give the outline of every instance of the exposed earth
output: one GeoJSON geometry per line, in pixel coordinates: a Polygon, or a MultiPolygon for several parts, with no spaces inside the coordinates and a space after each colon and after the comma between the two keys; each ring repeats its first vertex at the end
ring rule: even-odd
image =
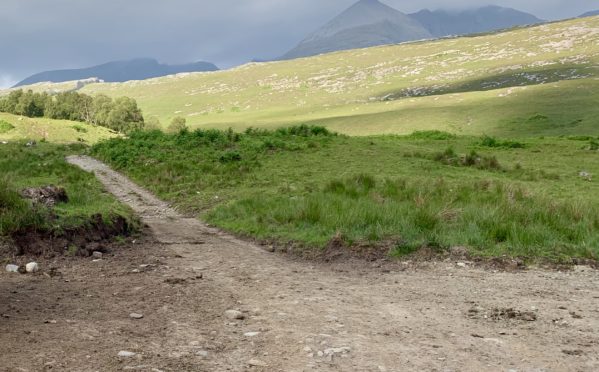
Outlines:
{"type": "Polygon", "coordinates": [[[122,176],[89,157],[71,157],[69,161],[95,173],[110,192],[132,207],[148,226],[143,236],[114,244],[101,259],[68,258],[38,259],[42,271],[35,274],[0,273],[0,371],[248,371],[594,371],[599,370],[599,271],[582,265],[565,271],[532,269],[514,272],[496,271],[453,259],[418,262],[370,262],[345,260],[330,263],[306,261],[269,251],[206,226],[198,220],[186,218],[122,176]]]}

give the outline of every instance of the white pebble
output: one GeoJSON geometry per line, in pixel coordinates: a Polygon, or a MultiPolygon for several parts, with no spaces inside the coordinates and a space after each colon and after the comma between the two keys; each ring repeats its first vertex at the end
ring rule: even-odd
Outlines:
{"type": "Polygon", "coordinates": [[[6,265],[6,271],[10,273],[18,273],[19,270],[19,266],[11,264],[7,264],[9,265],[6,265]]]}
{"type": "Polygon", "coordinates": [[[26,265],[26,272],[29,273],[34,273],[39,271],[39,265],[35,262],[31,262],[26,265]]]}
{"type": "Polygon", "coordinates": [[[119,351],[118,356],[120,357],[127,358],[132,357],[136,355],[136,353],[128,351],[119,351]]]}

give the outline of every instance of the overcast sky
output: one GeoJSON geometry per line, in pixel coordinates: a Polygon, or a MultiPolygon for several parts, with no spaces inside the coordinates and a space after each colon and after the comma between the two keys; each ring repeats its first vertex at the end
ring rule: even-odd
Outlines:
{"type": "MultiPolygon", "coordinates": [[[[0,0],[0,87],[5,87],[33,73],[53,69],[84,67],[109,61],[139,57],[153,57],[164,63],[183,63],[202,60],[213,62],[224,68],[243,63],[254,58],[271,58],[282,55],[305,36],[348,7],[357,0],[77,0],[0,0]]],[[[413,12],[423,8],[464,8],[494,4],[511,7],[530,12],[543,19],[556,19],[576,16],[586,11],[599,8],[599,0],[382,0],[387,4],[405,12],[413,12]]]]}

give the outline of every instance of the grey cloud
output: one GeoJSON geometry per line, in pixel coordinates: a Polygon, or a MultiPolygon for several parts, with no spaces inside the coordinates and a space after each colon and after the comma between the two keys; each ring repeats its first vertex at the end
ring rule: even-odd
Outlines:
{"type": "MultiPolygon", "coordinates": [[[[222,67],[229,67],[256,58],[271,58],[282,54],[292,47],[306,35],[352,4],[355,0],[223,0],[215,1],[179,0],[1,0],[0,8],[0,86],[5,86],[32,73],[50,69],[81,67],[118,59],[141,57],[154,57],[165,63],[177,63],[204,60],[213,62],[222,67]]],[[[407,13],[424,8],[462,8],[486,5],[490,3],[518,8],[546,19],[556,19],[574,16],[599,6],[595,0],[499,0],[495,1],[467,0],[423,0],[419,1],[397,0],[382,1],[407,13]]]]}

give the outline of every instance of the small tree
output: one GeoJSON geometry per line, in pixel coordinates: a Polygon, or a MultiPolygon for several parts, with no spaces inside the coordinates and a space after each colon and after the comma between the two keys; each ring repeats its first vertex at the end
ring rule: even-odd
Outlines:
{"type": "Polygon", "coordinates": [[[162,130],[162,126],[160,121],[156,116],[152,116],[145,120],[145,125],[144,129],[148,131],[161,130],[162,130]]]}
{"type": "Polygon", "coordinates": [[[137,130],[142,130],[144,127],[144,123],[143,116],[140,109],[139,109],[135,100],[127,97],[121,97],[114,100],[114,105],[108,115],[106,125],[107,127],[122,133],[128,133],[137,130]]]}
{"type": "Polygon", "coordinates": [[[178,133],[187,129],[186,123],[186,119],[182,117],[174,117],[167,129],[168,134],[169,133],[178,133]]]}

